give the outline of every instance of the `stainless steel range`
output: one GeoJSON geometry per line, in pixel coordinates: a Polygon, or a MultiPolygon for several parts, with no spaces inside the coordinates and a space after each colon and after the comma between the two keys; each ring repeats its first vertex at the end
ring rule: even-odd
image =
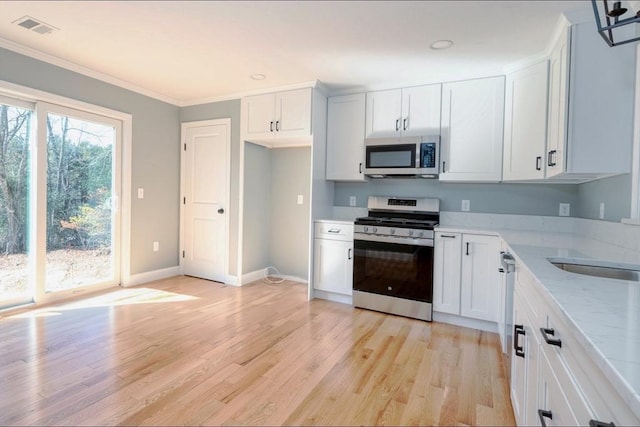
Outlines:
{"type": "Polygon", "coordinates": [[[354,262],[353,285],[353,306],[430,321],[432,316],[434,228],[439,222],[439,199],[370,196],[368,200],[368,216],[356,219],[354,223],[354,262]]]}

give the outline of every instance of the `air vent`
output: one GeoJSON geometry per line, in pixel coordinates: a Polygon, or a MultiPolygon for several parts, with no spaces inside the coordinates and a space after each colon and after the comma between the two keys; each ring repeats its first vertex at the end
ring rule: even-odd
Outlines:
{"type": "Polygon", "coordinates": [[[28,16],[22,16],[24,17],[12,22],[26,29],[36,32],[40,34],[49,34],[59,29],[43,22],[32,17],[28,16]]]}

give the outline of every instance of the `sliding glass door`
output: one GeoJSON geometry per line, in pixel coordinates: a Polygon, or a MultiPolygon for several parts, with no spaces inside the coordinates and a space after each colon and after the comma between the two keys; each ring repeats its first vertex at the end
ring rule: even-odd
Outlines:
{"type": "Polygon", "coordinates": [[[121,185],[120,170],[121,123],[116,120],[78,110],[42,103],[35,103],[33,107],[13,105],[3,97],[0,104],[0,247],[0,308],[32,301],[46,301],[85,291],[118,285],[120,276],[119,253],[120,222],[118,200],[121,185]]]}
{"type": "Polygon", "coordinates": [[[29,220],[30,162],[29,149],[33,115],[33,105],[0,98],[0,307],[22,304],[33,300],[33,289],[29,274],[29,242],[28,238],[29,220]]]}

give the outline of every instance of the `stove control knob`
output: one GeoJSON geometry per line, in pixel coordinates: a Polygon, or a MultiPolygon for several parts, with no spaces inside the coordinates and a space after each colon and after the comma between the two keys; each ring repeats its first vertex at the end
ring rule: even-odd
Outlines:
{"type": "Polygon", "coordinates": [[[366,232],[364,233],[368,232],[368,228],[369,230],[368,226],[363,226],[363,232],[366,232]]]}
{"type": "Polygon", "coordinates": [[[375,233],[377,233],[377,227],[373,227],[373,228],[372,232],[375,233]]]}
{"type": "Polygon", "coordinates": [[[413,230],[409,230],[408,233],[409,236],[413,236],[414,232],[413,230]]]}
{"type": "Polygon", "coordinates": [[[424,232],[423,231],[419,231],[421,232],[418,232],[418,237],[422,237],[424,236],[424,232]]]}
{"type": "Polygon", "coordinates": [[[396,230],[393,228],[390,229],[390,234],[393,235],[394,235],[396,230]]]}

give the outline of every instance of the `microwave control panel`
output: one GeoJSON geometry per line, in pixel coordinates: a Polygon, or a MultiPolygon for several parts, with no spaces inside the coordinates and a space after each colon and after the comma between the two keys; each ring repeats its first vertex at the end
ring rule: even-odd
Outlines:
{"type": "Polygon", "coordinates": [[[420,155],[421,165],[418,167],[425,168],[436,168],[436,145],[435,141],[430,143],[420,143],[420,155]]]}

